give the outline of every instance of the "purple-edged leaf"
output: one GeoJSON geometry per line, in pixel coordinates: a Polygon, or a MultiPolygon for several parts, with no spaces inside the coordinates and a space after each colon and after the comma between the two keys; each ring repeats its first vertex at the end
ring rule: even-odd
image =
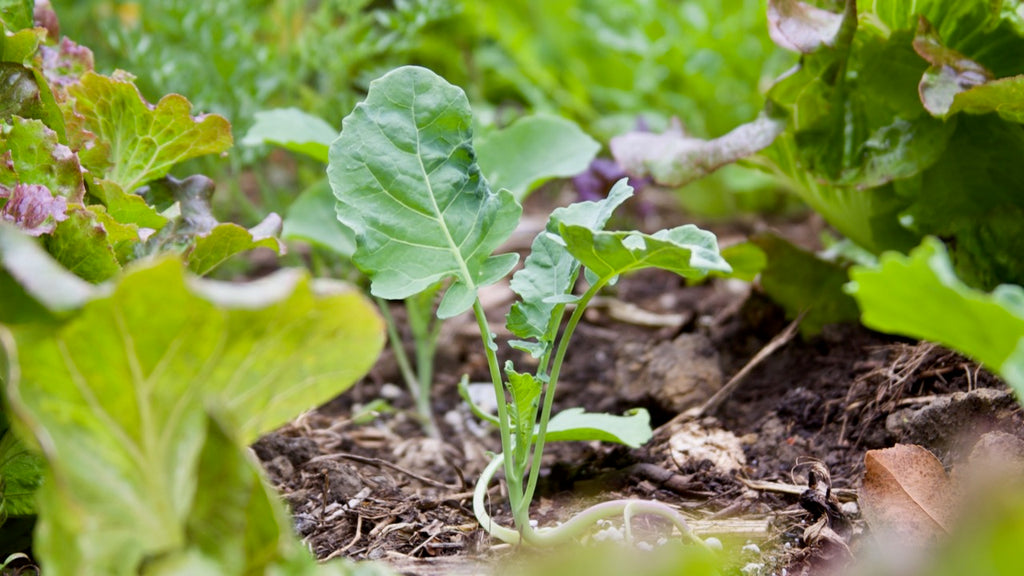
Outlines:
{"type": "Polygon", "coordinates": [[[72,203],[82,203],[85,191],[81,167],[76,155],[66,146],[59,143],[57,134],[40,121],[13,117],[9,127],[4,127],[0,136],[0,155],[10,160],[5,166],[0,166],[0,184],[10,186],[17,183],[42,185],[47,187],[52,194],[62,197],[72,203]]]}
{"type": "Polygon", "coordinates": [[[651,176],[659,183],[671,186],[681,186],[710,174],[721,167],[753,154],[770,145],[785,128],[785,122],[763,116],[756,120],[740,126],[719,138],[704,140],[687,136],[677,121],[665,133],[634,132],[613,138],[610,143],[611,150],[616,160],[631,174],[639,176],[651,176]]]}
{"type": "Polygon", "coordinates": [[[404,299],[447,279],[455,280],[438,307],[439,318],[458,314],[471,307],[479,287],[511,271],[515,257],[491,257],[492,252],[514,231],[522,209],[507,190],[491,192],[475,161],[471,140],[472,113],[465,93],[427,69],[416,67],[401,67],[372,82],[367,96],[344,121],[341,136],[331,145],[328,177],[338,201],[337,215],[357,236],[356,264],[371,277],[371,293],[385,299],[404,299]]]}
{"type": "Polygon", "coordinates": [[[42,70],[45,77],[51,86],[64,88],[79,81],[82,75],[94,69],[94,60],[91,50],[72,41],[65,36],[56,47],[45,45],[40,47],[42,70]]]}
{"type": "Polygon", "coordinates": [[[516,344],[539,356],[551,344],[559,325],[564,304],[552,300],[571,293],[579,272],[579,262],[566,249],[564,244],[558,237],[560,224],[583,226],[595,231],[603,229],[615,209],[634,193],[624,177],[615,184],[604,200],[580,202],[553,211],[545,229],[533,241],[531,251],[522,268],[514,274],[510,282],[510,287],[519,297],[507,317],[507,325],[510,331],[519,338],[537,340],[539,344],[520,343],[516,344]]]}
{"type": "Polygon", "coordinates": [[[58,224],[67,219],[67,202],[62,196],[54,196],[44,185],[28,184],[17,184],[12,189],[0,185],[0,200],[7,198],[0,211],[0,220],[14,224],[28,235],[36,237],[54,232],[58,224]]]}
{"type": "Polygon", "coordinates": [[[795,0],[769,0],[767,11],[770,37],[779,46],[792,51],[802,53],[811,53],[823,46],[833,46],[842,24],[843,15],[827,11],[806,3],[795,0]]]}
{"type": "Polygon", "coordinates": [[[933,26],[922,16],[919,21],[919,25],[913,44],[915,51],[931,65],[924,74],[919,85],[919,94],[924,107],[933,115],[939,117],[947,116],[957,94],[983,84],[992,79],[992,74],[983,66],[965,56],[959,52],[944,45],[933,26]]]}
{"type": "Polygon", "coordinates": [[[97,175],[118,185],[126,192],[132,192],[141,185],[166,175],[175,164],[194,157],[226,151],[232,144],[230,125],[226,119],[218,115],[191,116],[192,105],[183,96],[172,94],[165,96],[154,106],[145,102],[129,75],[122,73],[107,77],[86,71],[80,82],[69,87],[68,94],[73,100],[73,114],[68,114],[70,123],[75,114],[80,116],[81,128],[95,135],[95,142],[80,138],[72,145],[78,147],[82,164],[97,175]]]}

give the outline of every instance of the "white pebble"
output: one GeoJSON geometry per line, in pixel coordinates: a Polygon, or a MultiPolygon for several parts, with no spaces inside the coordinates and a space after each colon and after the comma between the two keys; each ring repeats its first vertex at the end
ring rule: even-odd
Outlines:
{"type": "Polygon", "coordinates": [[[721,551],[723,548],[723,544],[718,538],[714,537],[711,537],[704,539],[704,543],[710,548],[717,551],[721,551]]]}
{"type": "Polygon", "coordinates": [[[764,568],[764,563],[748,563],[739,571],[748,576],[754,576],[761,573],[764,568]]]}
{"type": "Polygon", "coordinates": [[[761,555],[761,550],[755,543],[749,543],[742,547],[742,552],[757,555],[761,555]]]}

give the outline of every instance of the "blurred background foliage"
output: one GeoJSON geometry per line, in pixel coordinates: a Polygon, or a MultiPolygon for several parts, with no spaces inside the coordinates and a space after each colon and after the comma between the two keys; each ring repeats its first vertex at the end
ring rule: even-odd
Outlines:
{"type": "MultiPolygon", "coordinates": [[[[759,114],[769,82],[795,62],[795,57],[776,48],[766,32],[765,0],[525,0],[511,3],[480,0],[221,0],[209,3],[186,0],[113,1],[109,0],[54,0],[64,34],[94,50],[101,73],[120,68],[133,72],[145,97],[151,101],[173,91],[187,96],[199,111],[222,113],[232,122],[236,143],[227,160],[207,159],[186,168],[214,176],[219,185],[220,212],[243,221],[255,221],[268,211],[284,212],[296,194],[322,176],[322,165],[280,152],[237,145],[259,110],[292,106],[321,117],[335,127],[363,96],[370,80],[403,63],[425,65],[467,90],[483,124],[504,124],[528,111],[554,112],[571,118],[602,143],[641,124],[660,131],[672,116],[678,116],[687,130],[698,137],[716,137],[759,114]]],[[[776,180],[752,169],[730,167],[676,195],[683,206],[701,217],[725,217],[744,211],[772,210],[786,203],[776,180]]]]}

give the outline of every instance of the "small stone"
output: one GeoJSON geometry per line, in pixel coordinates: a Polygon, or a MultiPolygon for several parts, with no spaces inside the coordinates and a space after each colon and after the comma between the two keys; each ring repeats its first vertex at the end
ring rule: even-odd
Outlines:
{"type": "Polygon", "coordinates": [[[713,550],[720,551],[723,549],[723,544],[718,538],[714,537],[709,537],[703,540],[707,547],[713,550]]]}

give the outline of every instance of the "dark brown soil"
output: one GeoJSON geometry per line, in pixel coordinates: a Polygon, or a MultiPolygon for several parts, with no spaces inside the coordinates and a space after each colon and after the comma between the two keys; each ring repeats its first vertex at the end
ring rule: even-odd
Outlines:
{"type": "MultiPolygon", "coordinates": [[[[580,405],[591,411],[620,412],[636,406],[648,408],[657,431],[653,442],[637,450],[591,443],[554,444],[546,455],[533,515],[542,525],[562,520],[586,503],[622,496],[653,498],[679,507],[703,528],[702,535],[720,534],[722,540],[758,543],[768,569],[787,567],[789,574],[818,573],[829,563],[801,540],[811,516],[799,506],[799,494],[765,489],[758,482],[805,485],[810,460],[824,464],[841,499],[852,500],[862,474],[865,451],[900,442],[922,444],[950,464],[984,432],[999,429],[1024,437],[1021,412],[1004,385],[977,365],[938,346],[893,338],[855,326],[829,326],[814,338],[795,337],[754,368],[716,409],[689,418],[682,414],[701,405],[787,326],[785,315],[758,292],[736,282],[717,281],[695,287],[670,274],[656,271],[627,276],[579,325],[556,396],[556,410],[580,405]],[[720,431],[736,441],[745,461],[732,470],[710,459],[681,457],[676,445],[682,430],[720,431]],[[652,312],[662,326],[639,326],[629,316],[652,312]],[[624,313],[616,311],[619,301],[639,306],[624,313]]],[[[464,317],[447,323],[440,348],[433,401],[441,432],[440,439],[426,438],[411,413],[412,405],[390,353],[383,356],[371,375],[336,400],[257,442],[254,450],[293,511],[296,528],[320,558],[382,559],[409,574],[473,574],[490,572],[488,561],[502,550],[477,526],[469,494],[491,451],[501,449],[496,432],[476,421],[457,396],[456,383],[464,373],[473,381],[489,381],[475,323],[464,317]],[[395,410],[368,416],[363,407],[383,396],[395,410]]],[[[489,295],[495,327],[500,325],[509,300],[498,289],[489,295]]],[[[491,513],[501,522],[510,522],[499,486],[491,487],[491,513]]],[[[815,219],[794,224],[792,236],[814,238],[815,219]]],[[[500,356],[524,362],[503,346],[500,356]]],[[[853,509],[852,526],[860,522],[853,509]]]]}

